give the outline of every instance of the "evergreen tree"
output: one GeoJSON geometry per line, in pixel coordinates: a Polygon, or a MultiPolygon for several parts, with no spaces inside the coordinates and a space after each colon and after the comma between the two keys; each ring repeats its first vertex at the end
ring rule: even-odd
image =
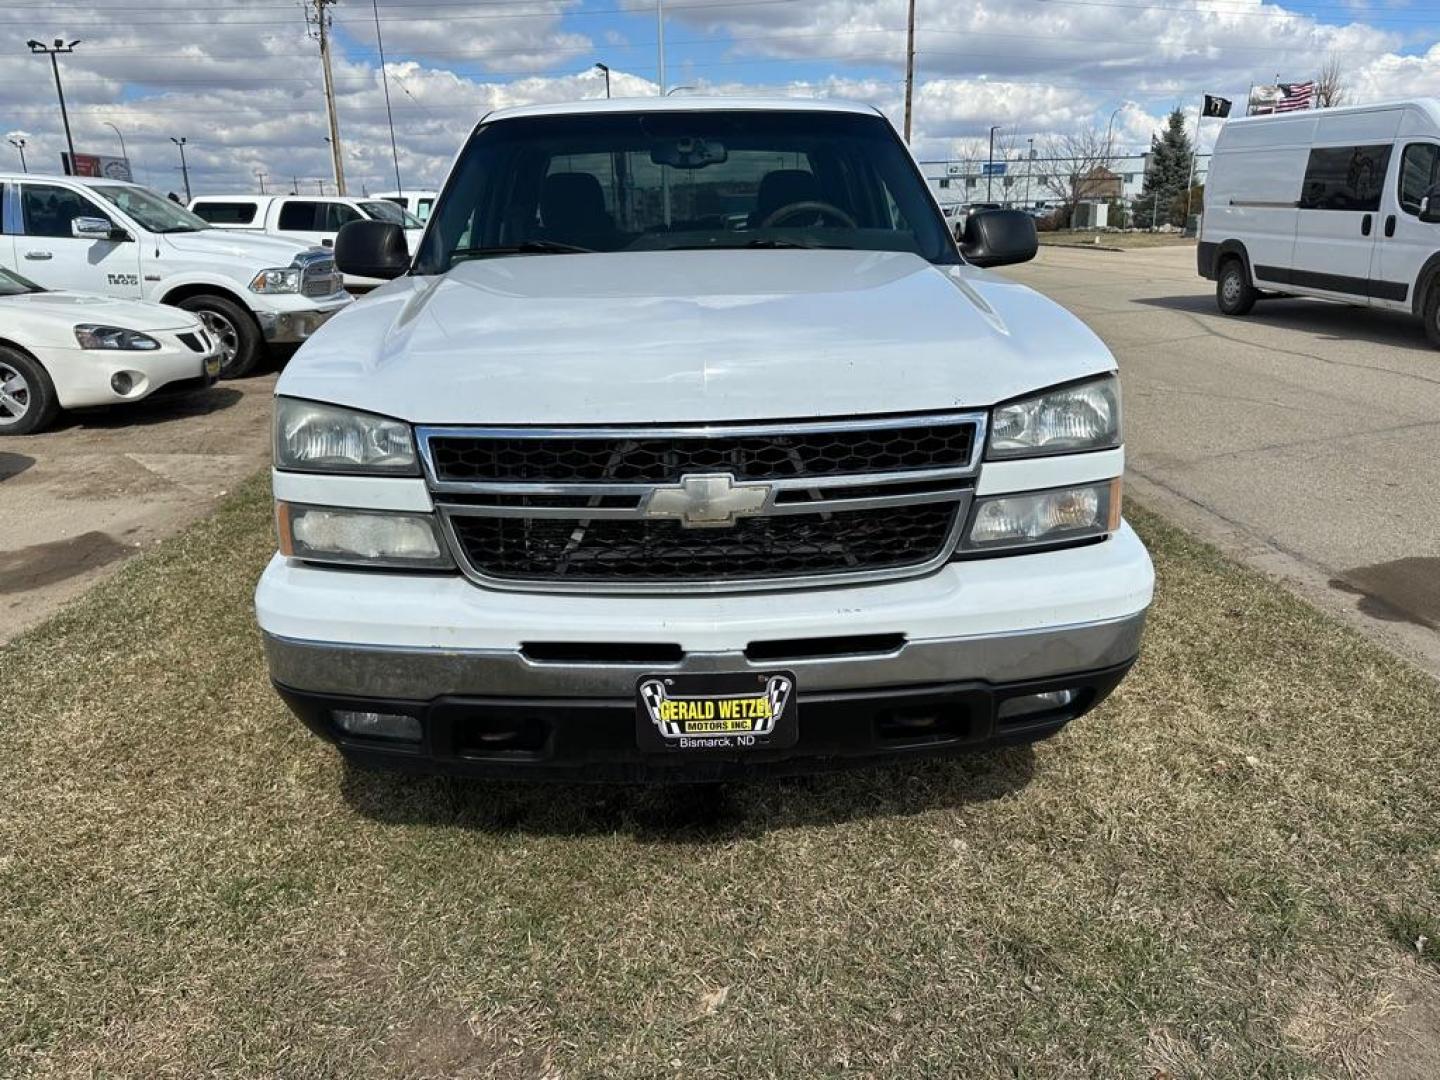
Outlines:
{"type": "Polygon", "coordinates": [[[1185,117],[1178,106],[1169,116],[1166,130],[1161,135],[1152,135],[1150,157],[1141,192],[1135,204],[1135,226],[1149,229],[1154,224],[1182,225],[1183,221],[1183,196],[1190,179],[1194,151],[1185,129],[1185,117]],[[1177,195],[1181,197],[1178,211],[1174,209],[1177,195]],[[1152,214],[1158,214],[1158,222],[1153,221],[1152,214]]]}

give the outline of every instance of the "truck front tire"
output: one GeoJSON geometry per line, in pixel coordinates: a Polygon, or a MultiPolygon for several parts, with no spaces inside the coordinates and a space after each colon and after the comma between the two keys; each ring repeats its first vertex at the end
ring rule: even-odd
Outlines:
{"type": "Polygon", "coordinates": [[[58,399],[52,382],[42,365],[27,353],[11,347],[0,346],[0,435],[26,435],[38,432],[49,426],[59,411],[58,399]]]}
{"type": "Polygon", "coordinates": [[[1222,263],[1217,279],[1216,292],[1217,305],[1221,313],[1228,316],[1242,316],[1250,313],[1259,295],[1249,280],[1245,265],[1240,258],[1230,257],[1222,263]]]}
{"type": "Polygon", "coordinates": [[[263,343],[258,325],[249,312],[231,300],[218,295],[205,294],[187,298],[179,302],[178,306],[199,316],[205,324],[207,331],[220,347],[222,358],[220,379],[242,378],[254,368],[260,357],[263,343]]]}

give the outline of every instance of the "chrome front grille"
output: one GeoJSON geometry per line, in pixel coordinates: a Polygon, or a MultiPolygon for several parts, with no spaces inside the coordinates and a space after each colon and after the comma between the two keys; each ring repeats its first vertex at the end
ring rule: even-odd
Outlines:
{"type": "Polygon", "coordinates": [[[302,264],[301,294],[308,297],[318,298],[331,296],[342,288],[342,278],[336,268],[333,258],[328,257],[313,259],[302,264]]]}
{"type": "Polygon", "coordinates": [[[436,435],[429,443],[436,473],[440,480],[569,483],[674,483],[686,474],[727,472],[739,480],[768,480],[812,476],[858,475],[966,466],[970,461],[975,433],[974,422],[949,420],[930,424],[858,430],[830,430],[734,435],[720,430],[703,436],[659,437],[636,431],[628,437],[580,436],[481,438],[436,435]]]}
{"type": "Polygon", "coordinates": [[[630,592],[767,589],[868,581],[928,572],[950,558],[968,510],[985,435],[984,412],[859,420],[729,425],[639,426],[632,428],[420,428],[417,432],[426,475],[458,562],[473,580],[504,588],[630,592]]]}

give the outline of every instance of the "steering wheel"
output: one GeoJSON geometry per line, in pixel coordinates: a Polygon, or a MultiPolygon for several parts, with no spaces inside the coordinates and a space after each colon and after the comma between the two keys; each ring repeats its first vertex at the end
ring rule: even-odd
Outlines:
{"type": "Polygon", "coordinates": [[[835,205],[821,201],[798,201],[781,207],[772,212],[761,222],[759,227],[766,228],[777,227],[783,220],[808,212],[812,213],[822,218],[829,218],[840,223],[843,227],[854,229],[858,227],[853,217],[835,205]]]}

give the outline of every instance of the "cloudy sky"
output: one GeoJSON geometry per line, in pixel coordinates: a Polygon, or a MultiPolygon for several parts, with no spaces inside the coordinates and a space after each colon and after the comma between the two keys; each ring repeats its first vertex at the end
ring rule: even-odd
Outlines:
{"type": "MultiPolygon", "coordinates": [[[[1200,94],[1210,91],[1242,102],[1250,83],[1312,78],[1330,55],[1341,59],[1354,101],[1440,93],[1440,7],[1435,0],[1306,0],[1286,5],[1237,0],[918,0],[915,144],[922,159],[974,156],[991,124],[1005,124],[1012,142],[1114,122],[1118,145],[1141,150],[1167,111],[1179,103],[1193,113],[1200,94]]],[[[77,151],[116,154],[122,134],[141,181],[164,190],[181,190],[175,137],[185,136],[195,193],[255,190],[261,172],[272,189],[330,179],[319,57],[300,0],[4,0],[0,13],[0,132],[24,133],[32,169],[57,171],[64,142],[48,60],[27,53],[27,38],[81,40],[61,62],[77,151]]],[[[378,0],[403,181],[407,187],[437,184],[467,131],[490,107],[604,95],[597,59],[611,66],[614,95],[654,95],[657,75],[655,0],[378,0]]],[[[898,122],[902,116],[906,0],[664,0],[668,82],[704,93],[755,92],[838,96],[873,102],[898,122]]],[[[372,0],[341,0],[333,7],[336,87],[351,192],[394,187],[372,0]]],[[[13,147],[0,144],[6,168],[19,167],[13,147]]]]}

